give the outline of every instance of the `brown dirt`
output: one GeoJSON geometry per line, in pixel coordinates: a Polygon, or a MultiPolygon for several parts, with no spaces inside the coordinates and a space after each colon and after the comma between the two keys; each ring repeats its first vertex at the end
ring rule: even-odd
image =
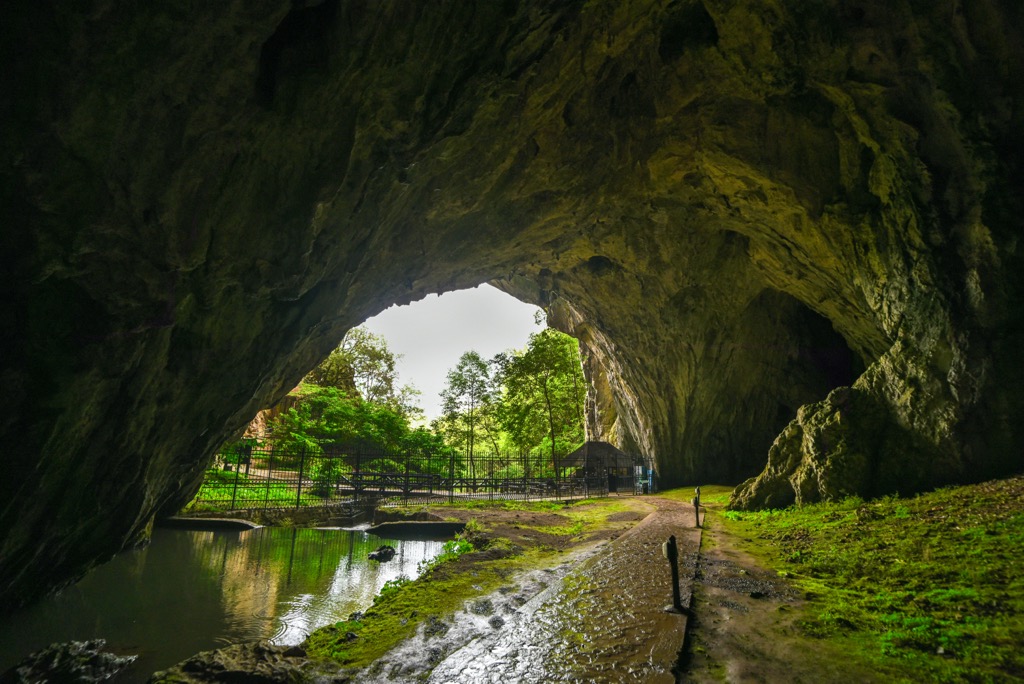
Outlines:
{"type": "Polygon", "coordinates": [[[883,674],[860,669],[829,642],[802,636],[797,624],[805,615],[806,603],[788,581],[762,568],[753,556],[743,550],[743,540],[729,533],[722,524],[719,507],[711,507],[706,518],[699,561],[694,584],[694,604],[682,674],[686,682],[783,682],[816,684],[823,682],[887,682],[883,674]]]}
{"type": "Polygon", "coordinates": [[[805,616],[806,603],[789,581],[763,568],[751,554],[743,550],[744,541],[730,534],[721,523],[721,506],[708,507],[700,538],[692,527],[690,506],[657,497],[622,497],[631,509],[610,514],[600,529],[586,536],[573,537],[546,533],[536,528],[572,524],[566,515],[496,509],[444,509],[439,513],[465,522],[474,517],[487,531],[481,538],[504,537],[523,547],[540,545],[566,552],[602,541],[616,541],[602,547],[578,571],[597,578],[609,594],[587,609],[615,613],[617,644],[639,641],[630,648],[608,648],[606,616],[592,614],[578,628],[585,631],[589,623],[597,633],[584,636],[584,643],[605,644],[604,654],[591,653],[587,671],[574,672],[593,681],[615,681],[608,670],[596,670],[595,665],[640,672],[650,681],[723,682],[884,682],[882,674],[853,668],[843,654],[827,642],[802,635],[796,624],[805,616]],[[691,608],[690,619],[668,618],[660,609],[670,601],[665,563],[660,562],[660,541],[673,533],[679,538],[683,603],[691,608]],[[668,669],[682,644],[681,625],[686,624],[687,642],[674,673],[668,669]],[[639,601],[630,601],[626,611],[621,601],[624,593],[639,601]],[[654,651],[660,653],[656,667],[652,668],[654,651]],[[646,604],[657,609],[633,610],[646,604]]]}
{"type": "MultiPolygon", "coordinates": [[[[559,551],[567,551],[599,542],[614,539],[643,519],[656,509],[649,500],[636,497],[622,497],[621,502],[632,510],[611,513],[599,528],[583,535],[575,536],[545,532],[544,528],[564,528],[572,525],[572,520],[566,515],[550,512],[540,512],[491,508],[460,509],[456,508],[433,508],[430,512],[446,519],[467,522],[474,518],[485,530],[479,536],[482,540],[504,538],[523,548],[542,546],[559,551]]],[[[582,504],[571,508],[572,512],[583,512],[598,507],[594,504],[582,504]]]]}

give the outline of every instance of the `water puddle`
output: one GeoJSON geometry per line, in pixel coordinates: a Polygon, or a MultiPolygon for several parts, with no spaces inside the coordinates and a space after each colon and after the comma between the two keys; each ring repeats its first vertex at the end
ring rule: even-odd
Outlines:
{"type": "Polygon", "coordinates": [[[308,632],[369,606],[384,583],[401,575],[417,577],[419,564],[439,554],[444,542],[387,540],[360,530],[262,528],[250,530],[193,531],[174,529],[156,529],[149,547],[121,554],[89,574],[80,582],[26,610],[7,617],[0,625],[0,673],[18,662],[22,657],[53,642],[105,638],[110,651],[139,654],[139,660],[121,681],[144,682],[154,670],[165,668],[198,652],[240,641],[267,639],[279,644],[299,643],[308,632]],[[368,560],[367,555],[383,543],[396,549],[394,559],[385,563],[368,560]]]}
{"type": "Polygon", "coordinates": [[[584,681],[642,681],[649,672],[643,668],[633,673],[613,669],[625,651],[635,647],[637,635],[624,633],[634,621],[617,611],[608,611],[607,601],[622,602],[621,587],[611,585],[607,579],[594,579],[599,570],[588,569],[585,561],[599,552],[600,546],[572,557],[558,567],[526,573],[490,595],[468,601],[464,609],[446,620],[429,618],[417,635],[384,657],[359,676],[362,682],[490,682],[505,684],[535,682],[584,681]]]}

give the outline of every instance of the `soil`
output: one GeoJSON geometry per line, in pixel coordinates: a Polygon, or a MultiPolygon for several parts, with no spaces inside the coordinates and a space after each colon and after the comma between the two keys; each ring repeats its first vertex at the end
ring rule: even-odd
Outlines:
{"type": "MultiPolygon", "coordinates": [[[[603,544],[574,572],[599,579],[606,600],[586,608],[616,612],[615,622],[633,621],[617,631],[629,631],[630,640],[648,640],[632,649],[617,648],[590,661],[607,666],[616,660],[616,670],[640,673],[654,650],[660,650],[662,662],[656,670],[646,670],[647,681],[729,682],[874,682],[886,679],[879,673],[854,669],[842,653],[829,642],[803,635],[797,625],[808,609],[807,602],[788,580],[762,567],[745,548],[744,540],[729,533],[722,524],[723,506],[706,506],[703,529],[687,543],[687,534],[693,533],[690,507],[659,497],[622,497],[630,509],[609,515],[604,526],[584,538],[547,534],[534,528],[569,524],[564,515],[495,509],[443,510],[441,514],[464,522],[474,517],[487,531],[482,537],[506,537],[519,546],[543,545],[567,552],[623,538],[618,544],[603,544]],[[651,556],[650,546],[674,532],[679,537],[682,603],[691,610],[689,616],[669,625],[662,609],[671,602],[666,565],[651,556]],[[637,599],[658,605],[659,610],[635,610],[637,599]],[[669,673],[666,665],[672,654],[679,658],[669,673]],[[680,626],[685,621],[685,647],[680,626]],[[667,629],[676,636],[660,634],[667,629]]],[[[577,628],[589,631],[582,642],[608,647],[606,615],[592,614],[577,628]]],[[[608,670],[575,673],[598,681],[614,681],[608,670]]],[[[572,597],[564,594],[558,602],[572,601],[572,597]]]]}
{"type": "Polygon", "coordinates": [[[695,574],[693,614],[681,666],[683,680],[689,682],[783,682],[816,684],[822,682],[877,682],[890,680],[880,673],[863,670],[853,664],[830,642],[802,635],[797,625],[809,608],[806,602],[787,580],[762,568],[753,556],[743,550],[743,540],[729,533],[721,523],[720,507],[711,507],[706,518],[698,566],[695,574]]]}
{"type": "MultiPolygon", "coordinates": [[[[576,536],[544,532],[544,528],[566,527],[572,524],[572,519],[559,513],[485,508],[464,509],[437,507],[430,512],[444,519],[465,522],[475,519],[484,530],[477,536],[482,540],[504,538],[524,549],[539,546],[565,552],[617,538],[656,509],[654,501],[648,498],[622,496],[619,503],[631,509],[608,515],[604,524],[584,535],[576,536]]],[[[584,513],[599,506],[595,504],[582,504],[571,507],[573,513],[584,513]]]]}
{"type": "MultiPolygon", "coordinates": [[[[567,534],[574,521],[567,515],[551,512],[493,509],[434,508],[427,515],[465,522],[475,519],[474,543],[481,549],[441,568],[445,572],[474,574],[478,564],[515,554],[506,542],[487,551],[487,541],[503,538],[520,548],[541,547],[564,554],[558,566],[510,571],[508,584],[488,596],[467,597],[465,610],[428,621],[424,628],[353,678],[362,682],[535,682],[558,681],[619,682],[884,682],[880,673],[857,670],[832,643],[803,635],[798,627],[809,606],[788,580],[763,568],[744,548],[749,546],[723,526],[721,506],[708,506],[701,530],[695,527],[690,505],[658,496],[622,497],[615,513],[599,516],[586,534],[567,534]],[[682,613],[667,611],[673,602],[668,564],[662,556],[662,544],[672,534],[679,547],[682,613]],[[544,528],[561,528],[563,534],[548,533],[544,528]]],[[[584,504],[568,509],[567,514],[580,513],[600,504],[584,504]]]]}

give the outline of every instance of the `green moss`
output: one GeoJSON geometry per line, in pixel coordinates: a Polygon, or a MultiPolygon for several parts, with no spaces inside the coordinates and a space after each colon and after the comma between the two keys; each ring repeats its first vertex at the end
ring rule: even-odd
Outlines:
{"type": "Polygon", "coordinates": [[[849,653],[870,660],[882,668],[906,672],[906,676],[936,681],[1008,681],[1024,674],[1024,657],[1018,647],[1024,640],[1024,580],[1017,569],[1024,547],[1024,477],[972,486],[944,489],[909,499],[890,497],[867,504],[858,498],[794,509],[754,512],[727,512],[722,518],[729,531],[749,540],[749,550],[762,557],[766,564],[793,579],[811,600],[811,610],[799,627],[808,636],[838,640],[849,653]]]}
{"type": "MultiPolygon", "coordinates": [[[[414,581],[402,580],[388,583],[369,609],[357,621],[343,621],[316,631],[308,637],[305,646],[311,656],[331,659],[351,668],[364,668],[406,639],[413,637],[422,622],[446,619],[474,597],[487,594],[507,585],[511,574],[553,565],[565,559],[557,549],[543,544],[524,550],[507,538],[487,536],[487,525],[473,519],[474,533],[466,536],[482,546],[480,551],[466,552],[465,539],[448,543],[458,545],[460,550],[453,548],[414,581]]],[[[569,521],[566,525],[532,528],[546,533],[577,537],[606,525],[608,516],[623,510],[634,510],[629,503],[607,499],[566,504],[558,502],[522,502],[506,501],[462,506],[471,509],[494,508],[519,511],[564,512],[569,521]]]]}
{"type": "Polygon", "coordinates": [[[311,657],[327,658],[353,668],[365,667],[405,640],[413,636],[421,623],[433,618],[442,619],[456,612],[472,597],[489,593],[506,584],[512,570],[546,566],[558,558],[553,554],[536,550],[527,552],[520,557],[480,562],[469,554],[458,560],[433,568],[415,581],[399,583],[382,596],[357,620],[342,621],[314,632],[306,640],[305,647],[311,657]],[[467,571],[472,564],[472,572],[467,571]]]}

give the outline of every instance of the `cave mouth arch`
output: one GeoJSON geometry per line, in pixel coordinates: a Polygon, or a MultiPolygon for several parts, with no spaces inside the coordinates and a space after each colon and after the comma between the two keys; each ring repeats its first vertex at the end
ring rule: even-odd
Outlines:
{"type": "Polygon", "coordinates": [[[392,306],[362,322],[359,327],[384,337],[390,350],[398,356],[396,366],[402,383],[411,383],[421,392],[420,397],[428,421],[437,415],[438,408],[437,394],[443,389],[447,372],[455,367],[463,352],[476,351],[486,360],[500,352],[525,347],[530,334],[542,328],[536,317],[540,307],[523,301],[485,282],[476,287],[445,292],[405,304],[392,306]]]}
{"type": "Polygon", "coordinates": [[[585,12],[575,3],[396,4],[326,2],[252,7],[210,2],[170,14],[159,2],[91,13],[71,3],[7,3],[11,92],[28,93],[9,109],[3,240],[13,258],[0,369],[12,406],[4,421],[5,453],[11,454],[0,528],[11,531],[0,543],[0,607],[68,579],[103,556],[143,538],[151,518],[195,484],[207,456],[262,405],[282,395],[350,327],[387,305],[515,274],[531,279],[547,302],[569,302],[564,329],[587,343],[616,402],[595,411],[600,433],[653,455],[670,483],[734,472],[770,443],[769,426],[796,404],[757,389],[791,382],[787,340],[800,308],[783,300],[767,314],[743,315],[765,289],[785,292],[823,313],[863,356],[878,419],[865,438],[869,452],[894,464],[904,456],[884,426],[906,426],[922,455],[923,484],[999,474],[1019,466],[1021,397],[1019,248],[1021,127],[1006,103],[1020,102],[1020,13],[994,4],[951,21],[944,3],[879,6],[843,27],[785,5],[770,13],[675,3],[664,12],[625,2],[585,12]]]}

